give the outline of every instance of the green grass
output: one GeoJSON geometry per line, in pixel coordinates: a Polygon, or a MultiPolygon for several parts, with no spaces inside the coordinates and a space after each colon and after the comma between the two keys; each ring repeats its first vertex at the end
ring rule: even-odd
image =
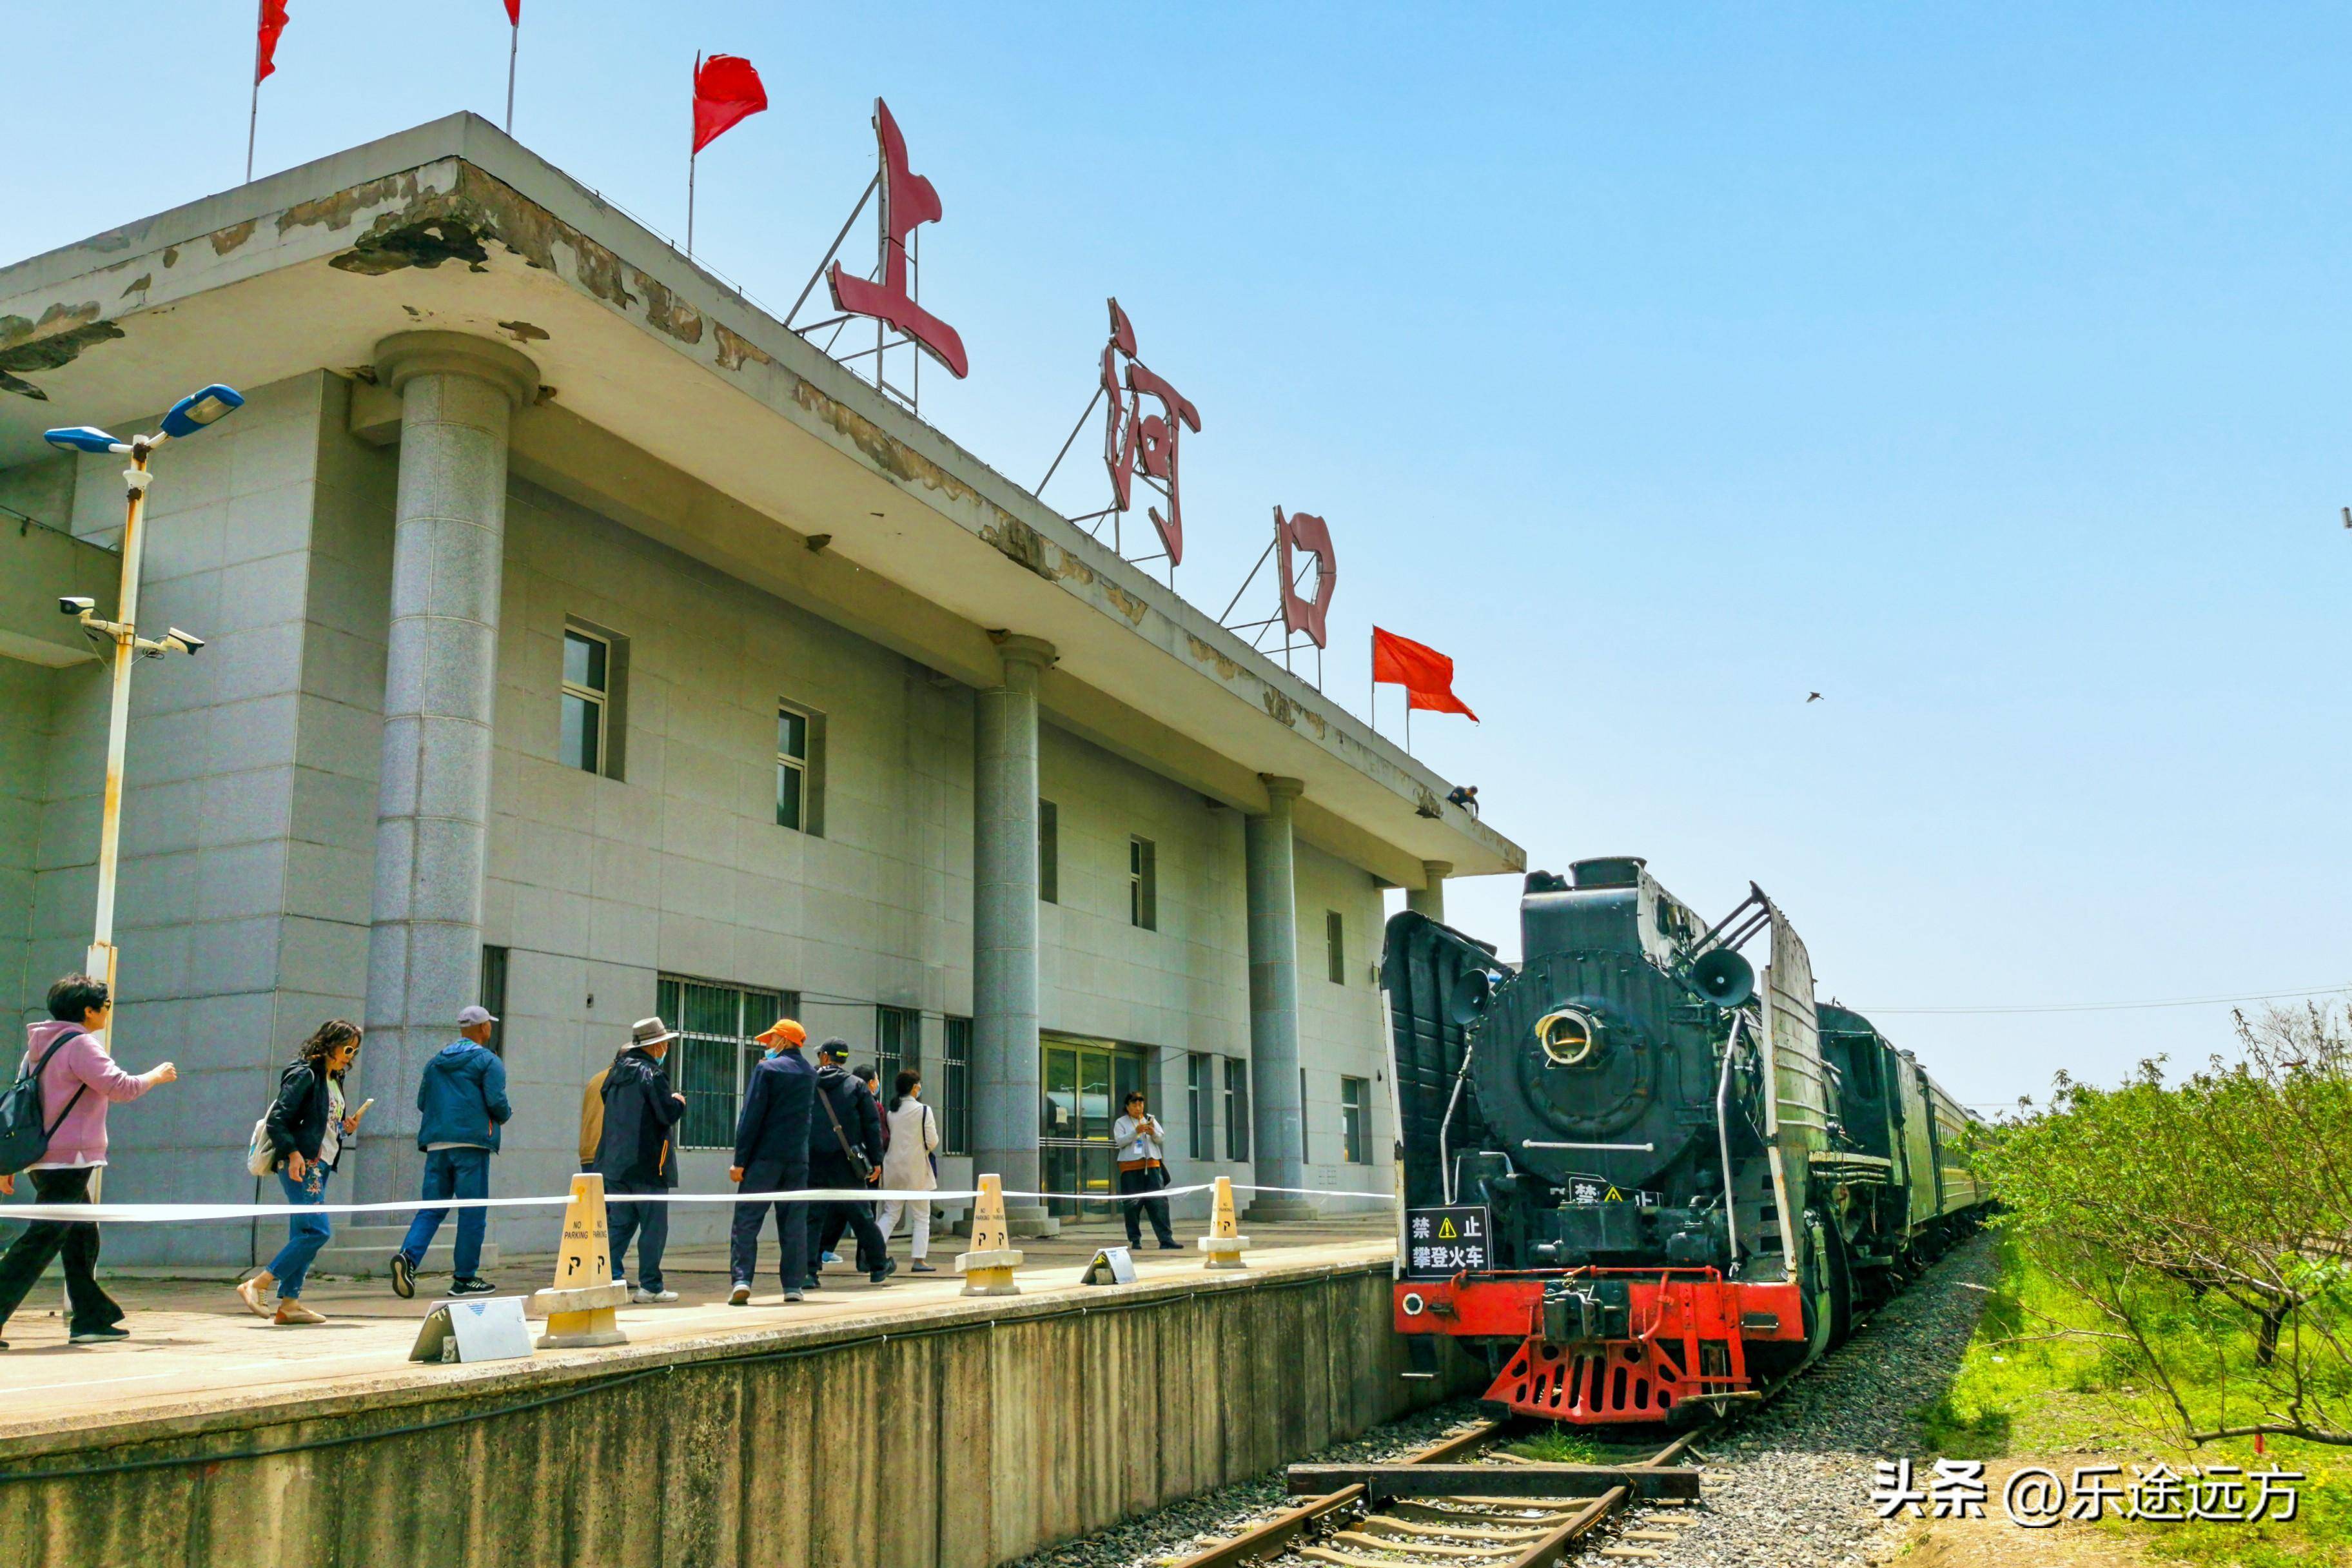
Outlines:
{"type": "Polygon", "coordinates": [[[1610,1462],[1616,1448],[1601,1443],[1584,1434],[1562,1427],[1538,1432],[1505,1446],[1506,1450],[1532,1460],[1549,1463],[1601,1464],[1610,1462]]]}
{"type": "Polygon", "coordinates": [[[2159,1436],[2163,1408],[2158,1394],[2136,1383],[2129,1363],[2105,1340],[2056,1333],[2103,1327],[2088,1308],[2033,1265],[2011,1236],[2000,1237],[2000,1274],[1958,1373],[1938,1399],[1914,1411],[1920,1455],[1960,1458],[2033,1458],[2065,1477],[2068,1455],[2100,1454],[2127,1465],[2163,1459],[2173,1466],[2230,1464],[2251,1469],[2274,1464],[2307,1473],[2296,1519],[2253,1525],[2110,1521],[2109,1528],[2129,1533],[2156,1557],[2218,1568],[2309,1568],[2352,1563],[2352,1453],[2321,1445],[2274,1439],[2258,1458],[2251,1439],[2229,1440],[2184,1450],[2159,1436]]]}

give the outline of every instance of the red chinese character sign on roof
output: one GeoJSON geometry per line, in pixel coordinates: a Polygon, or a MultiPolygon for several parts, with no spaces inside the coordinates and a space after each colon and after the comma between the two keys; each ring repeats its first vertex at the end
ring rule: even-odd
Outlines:
{"type": "Polygon", "coordinates": [[[908,237],[920,224],[940,220],[944,209],[931,182],[910,172],[905,141],[885,101],[877,98],[874,121],[881,159],[880,187],[881,253],[878,281],[849,276],[836,260],[827,275],[835,306],[846,313],[877,319],[902,332],[936,358],[959,379],[968,375],[968,360],[959,333],[944,321],[922,309],[913,299],[908,280],[908,237]]]}
{"type": "Polygon", "coordinates": [[[1168,382],[1137,360],[1137,339],[1130,321],[1114,298],[1108,300],[1111,335],[1101,358],[1101,388],[1108,400],[1104,458],[1113,484],[1115,510],[1130,510],[1133,476],[1139,465],[1148,480],[1156,481],[1170,503],[1167,516],[1147,507],[1171,566],[1181,563],[1183,543],[1178,470],[1179,444],[1182,428],[1202,429],[1198,410],[1168,382]],[[1158,399],[1161,412],[1145,414],[1145,398],[1158,399]],[[1124,360],[1124,395],[1120,377],[1120,361],[1124,360]]]}
{"type": "Polygon", "coordinates": [[[1328,528],[1319,516],[1301,513],[1286,518],[1280,506],[1275,508],[1276,544],[1283,622],[1287,632],[1305,635],[1319,648],[1328,647],[1328,612],[1336,586],[1336,561],[1328,528]],[[1295,558],[1299,552],[1313,556],[1316,568],[1316,593],[1310,601],[1297,592],[1299,570],[1295,558]]]}

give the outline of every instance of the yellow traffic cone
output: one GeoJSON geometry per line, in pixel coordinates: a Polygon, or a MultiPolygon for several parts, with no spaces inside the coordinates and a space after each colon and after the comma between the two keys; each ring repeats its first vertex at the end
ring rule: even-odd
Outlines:
{"type": "Polygon", "coordinates": [[[1245,1268],[1246,1265],[1241,1255],[1249,1244],[1249,1238],[1238,1233],[1231,1180],[1223,1175],[1214,1179],[1213,1215],[1209,1233],[1199,1238],[1199,1246],[1204,1254],[1204,1268],[1212,1270],[1245,1268]]]}
{"type": "Polygon", "coordinates": [[[549,1331],[536,1342],[541,1349],[581,1348],[625,1343],[628,1336],[617,1327],[614,1310],[629,1300],[626,1283],[612,1278],[604,1179],[600,1173],[583,1173],[572,1177],[553,1285],[530,1297],[527,1315],[546,1317],[549,1331]]]}
{"type": "Polygon", "coordinates": [[[979,1195],[973,1210],[970,1249],[958,1258],[954,1268],[964,1276],[963,1296],[989,1296],[1019,1294],[1013,1269],[1023,1261],[1023,1252],[1011,1247],[1001,1180],[997,1174],[983,1174],[978,1178],[979,1195]]]}

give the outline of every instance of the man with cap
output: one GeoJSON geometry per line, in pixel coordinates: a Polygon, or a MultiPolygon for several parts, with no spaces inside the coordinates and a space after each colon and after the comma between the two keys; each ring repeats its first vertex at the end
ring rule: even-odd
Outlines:
{"type": "Polygon", "coordinates": [[[687,1111],[686,1096],[672,1089],[663,1063],[675,1035],[657,1016],[635,1023],[630,1044],[616,1055],[606,1073],[602,1094],[604,1119],[593,1169],[604,1175],[608,1204],[609,1247],[614,1281],[625,1280],[625,1255],[633,1237],[639,1243],[638,1284],[630,1300],[640,1304],[675,1301],[678,1295],[664,1288],[660,1264],[667,1239],[669,1204],[615,1201],[635,1194],[666,1194],[677,1186],[678,1161],[672,1129],[687,1111]]]}
{"type": "MultiPolygon", "coordinates": [[[[845,1041],[830,1039],[821,1047],[814,1109],[808,1134],[808,1184],[814,1188],[855,1190],[877,1183],[883,1154],[880,1118],[874,1097],[845,1066],[850,1050],[845,1041]]],[[[856,1234],[862,1258],[869,1264],[871,1282],[882,1285],[895,1269],[867,1201],[835,1200],[817,1206],[840,1216],[856,1234]]],[[[822,1228],[819,1216],[810,1215],[805,1258],[810,1286],[820,1285],[822,1228]]]]}
{"type": "MultiPolygon", "coordinates": [[[[426,1201],[486,1198],[490,1157],[499,1149],[502,1127],[511,1115],[502,1059],[488,1047],[499,1020],[480,1005],[469,1005],[457,1015],[460,1038],[441,1048],[425,1064],[415,1100],[421,1117],[415,1141],[426,1157],[421,1196],[426,1201]]],[[[452,1296],[486,1295],[496,1288],[478,1274],[488,1217],[485,1208],[468,1207],[457,1211],[452,1296]]],[[[390,1265],[393,1289],[403,1299],[414,1296],[415,1271],[449,1209],[419,1209],[390,1265]]]]}
{"type": "MultiPolygon", "coordinates": [[[[797,1191],[808,1185],[810,1136],[817,1073],[801,1054],[806,1031],[795,1019],[779,1019],[757,1037],[768,1054],[752,1068],[737,1126],[730,1178],[743,1191],[757,1193],[797,1191]]],[[[771,1206],[775,1210],[783,1300],[803,1300],[807,1231],[807,1204],[763,1199],[739,1202],[735,1206],[730,1248],[730,1305],[748,1305],[756,1268],[759,1231],[771,1206]]]]}

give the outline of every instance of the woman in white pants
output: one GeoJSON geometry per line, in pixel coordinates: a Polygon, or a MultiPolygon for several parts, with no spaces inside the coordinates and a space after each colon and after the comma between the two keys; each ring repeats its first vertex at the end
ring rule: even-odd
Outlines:
{"type": "MultiPolygon", "coordinates": [[[[937,1121],[929,1107],[922,1101],[919,1073],[910,1068],[898,1071],[887,1115],[888,1135],[882,1167],[882,1188],[899,1191],[931,1191],[938,1185],[930,1157],[941,1142],[937,1121]]],[[[912,1237],[912,1273],[935,1272],[927,1262],[931,1205],[928,1199],[910,1200],[892,1198],[882,1200],[877,1223],[886,1241],[893,1235],[902,1211],[908,1214],[912,1237]]]]}

